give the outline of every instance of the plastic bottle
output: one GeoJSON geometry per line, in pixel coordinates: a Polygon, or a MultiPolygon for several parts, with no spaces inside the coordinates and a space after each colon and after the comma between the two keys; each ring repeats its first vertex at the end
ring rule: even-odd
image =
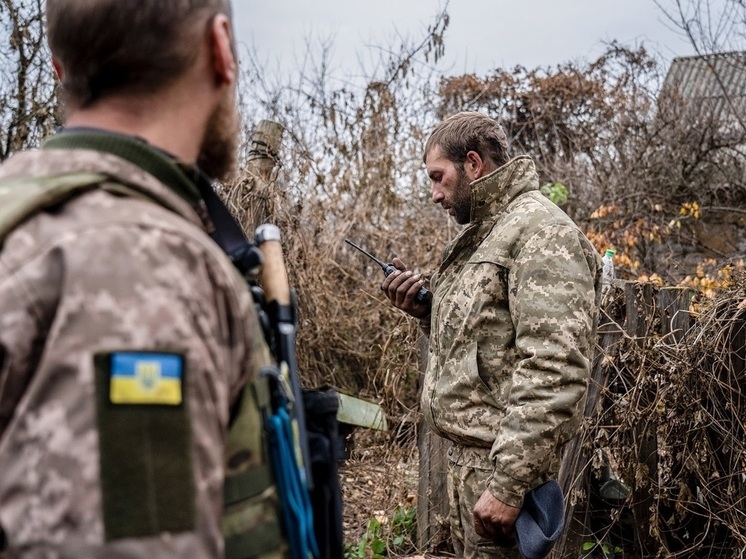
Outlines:
{"type": "Polygon", "coordinates": [[[613,259],[615,251],[611,249],[607,249],[602,259],[603,264],[602,273],[602,292],[604,295],[608,292],[615,277],[615,273],[613,259]]]}

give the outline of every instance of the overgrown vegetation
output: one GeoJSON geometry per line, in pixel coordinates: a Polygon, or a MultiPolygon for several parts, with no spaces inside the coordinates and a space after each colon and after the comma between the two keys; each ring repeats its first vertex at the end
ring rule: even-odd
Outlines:
{"type": "Polygon", "coordinates": [[[369,520],[364,534],[358,543],[349,546],[345,555],[346,559],[383,559],[387,557],[398,557],[410,554],[416,550],[416,509],[411,506],[397,506],[394,510],[392,518],[379,519],[374,517],[369,520]]]}
{"type": "MultiPolygon", "coordinates": [[[[427,131],[434,123],[431,74],[443,51],[443,33],[449,23],[446,12],[438,14],[424,40],[401,43],[400,48],[381,52],[380,65],[365,80],[341,85],[326,73],[328,52],[322,50],[319,60],[310,56],[300,73],[272,83],[269,72],[248,55],[245,79],[246,112],[280,122],[286,130],[276,183],[285,202],[273,217],[286,232],[286,248],[292,281],[299,294],[301,363],[311,382],[328,384],[384,402],[394,420],[412,415],[417,378],[417,326],[383,300],[378,287],[382,279],[380,268],[343,243],[347,237],[387,262],[397,255],[413,267],[426,270],[434,265],[445,240],[457,232],[432,205],[421,161],[421,148],[427,131]]],[[[249,231],[257,224],[246,224],[249,231]]]]}
{"type": "Polygon", "coordinates": [[[586,510],[587,526],[598,538],[587,549],[598,557],[610,557],[609,552],[629,557],[732,558],[746,547],[746,430],[743,419],[746,410],[746,400],[742,395],[746,372],[746,275],[741,271],[730,274],[715,299],[703,301],[688,325],[688,298],[667,310],[652,302],[660,300],[655,286],[638,284],[636,303],[619,292],[607,307],[610,323],[601,331],[622,332],[601,356],[597,379],[605,378],[597,405],[598,413],[589,418],[580,434],[590,460],[575,475],[591,471],[590,485],[578,484],[572,494],[581,518],[586,510]],[[605,482],[626,489],[603,492],[605,482]],[[667,323],[674,317],[681,330],[672,330],[667,323]]]}
{"type": "Polygon", "coordinates": [[[738,213],[746,201],[743,179],[746,133],[725,123],[727,116],[711,110],[711,106],[686,102],[671,88],[661,91],[662,73],[658,63],[641,47],[634,51],[613,43],[604,55],[592,62],[569,63],[554,69],[498,69],[485,78],[469,75],[432,80],[424,55],[435,52],[447,20],[441,13],[425,41],[402,50],[380,67],[388,70],[357,88],[349,85],[329,90],[331,80],[315,74],[296,76],[297,87],[268,85],[260,68],[251,67],[248,82],[261,85],[253,98],[254,112],[285,123],[288,141],[279,157],[278,183],[285,200],[276,217],[288,232],[293,278],[301,296],[303,365],[318,380],[381,398],[394,416],[413,409],[416,381],[416,326],[390,307],[377,291],[380,270],[342,243],[348,237],[388,261],[395,255],[428,274],[437,263],[439,252],[458,230],[431,204],[420,153],[428,128],[444,116],[459,110],[480,110],[501,119],[507,127],[514,153],[529,153],[538,163],[545,194],[561,205],[583,227],[600,252],[615,247],[618,274],[627,279],[639,278],[671,284],[718,283],[716,270],[700,276],[706,255],[717,270],[727,264],[739,266],[738,254],[713,251],[702,243],[705,233],[718,225],[724,209],[738,213]]]}
{"type": "Polygon", "coordinates": [[[11,153],[36,144],[60,123],[59,102],[49,53],[43,31],[42,0],[0,0],[0,56],[3,61],[0,71],[0,161],[6,159],[11,153]]]}
{"type": "Polygon", "coordinates": [[[705,229],[721,219],[728,208],[738,212],[746,200],[744,184],[746,129],[734,125],[734,113],[719,110],[722,105],[685,100],[673,86],[663,88],[662,69],[643,47],[633,50],[612,43],[604,55],[589,63],[569,63],[554,69],[495,70],[489,77],[461,76],[444,79],[439,90],[441,116],[462,109],[476,109],[498,117],[506,124],[516,153],[530,153],[538,163],[543,181],[566,184],[570,194],[565,210],[586,229],[597,248],[612,247],[617,250],[617,265],[628,280],[642,276],[662,278],[665,283],[678,283],[691,273],[705,251],[724,263],[732,256],[706,244],[705,229]],[[695,258],[682,262],[687,252],[695,253],[695,258]]]}
{"type": "MultiPolygon", "coordinates": [[[[242,102],[248,135],[261,119],[275,120],[285,128],[284,142],[277,152],[271,192],[243,193],[249,183],[243,175],[224,188],[228,196],[245,201],[258,194],[282,232],[290,274],[300,304],[299,361],[308,385],[328,384],[383,404],[390,420],[392,442],[414,445],[417,419],[418,325],[390,306],[380,293],[381,270],[343,242],[347,237],[389,262],[395,255],[428,276],[437,264],[441,250],[459,231],[431,201],[420,153],[429,131],[442,117],[459,110],[480,110],[504,121],[514,153],[529,153],[538,163],[544,193],[579,222],[599,251],[615,247],[617,273],[624,278],[693,286],[713,297],[725,287],[729,291],[709,307],[700,303],[702,336],[675,350],[652,343],[625,356],[614,390],[660,386],[655,408],[632,409],[635,391],[613,407],[619,458],[630,449],[628,438],[642,412],[658,414],[667,439],[660,460],[669,467],[650,516],[656,536],[670,553],[685,556],[695,544],[669,532],[673,522],[708,520],[735,545],[746,545],[736,521],[743,523],[743,485],[731,472],[743,472],[743,449],[723,442],[743,439],[743,423],[733,412],[741,403],[734,388],[721,377],[730,370],[720,344],[742,310],[742,283],[732,283],[742,265],[744,238],[729,236],[746,224],[745,154],[746,132],[740,117],[683,99],[676,90],[663,88],[665,68],[642,47],[630,48],[613,42],[597,60],[567,63],[553,68],[497,68],[486,75],[443,76],[439,69],[448,21],[447,5],[421,39],[392,42],[380,50],[377,64],[361,70],[359,79],[330,73],[331,44],[311,45],[300,66],[279,74],[261,65],[252,52],[243,52],[242,102]],[[725,393],[732,408],[715,408],[725,393]]],[[[0,79],[0,161],[12,152],[36,144],[60,122],[58,101],[41,27],[41,0],[0,0],[0,26],[5,64],[0,79]]],[[[680,26],[701,52],[741,48],[746,26],[743,1],[726,0],[720,16],[706,0],[658,2],[674,24],[680,26]]],[[[383,515],[370,516],[364,535],[349,549],[350,557],[396,556],[411,547],[411,507],[397,502],[383,515]]],[[[605,539],[584,552],[615,552],[605,539]]],[[[621,472],[630,484],[639,471],[621,472]]],[[[249,233],[258,224],[244,220],[249,233]]]]}

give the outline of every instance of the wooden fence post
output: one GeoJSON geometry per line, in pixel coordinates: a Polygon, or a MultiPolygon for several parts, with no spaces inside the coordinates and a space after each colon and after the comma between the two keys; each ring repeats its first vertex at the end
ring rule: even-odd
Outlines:
{"type": "MultiPolygon", "coordinates": [[[[451,443],[432,432],[427,423],[421,420],[419,427],[418,445],[419,449],[419,477],[417,507],[417,547],[421,550],[426,550],[434,544],[438,544],[449,535],[449,503],[447,489],[447,453],[451,443]]],[[[428,339],[424,335],[419,341],[421,377],[427,368],[428,352],[428,339]]]]}
{"type": "Polygon", "coordinates": [[[684,336],[693,323],[689,308],[696,291],[690,288],[666,287],[660,289],[658,299],[661,316],[661,334],[666,343],[677,343],[683,340],[684,336]]]}
{"type": "MultiPolygon", "coordinates": [[[[651,511],[654,504],[654,494],[658,486],[657,424],[654,409],[658,391],[653,379],[649,379],[643,373],[636,383],[641,388],[638,410],[644,410],[639,421],[635,426],[632,433],[633,444],[640,473],[636,478],[632,496],[633,501],[631,506],[637,528],[635,532],[641,557],[654,557],[659,546],[651,531],[651,511]]],[[[625,302],[626,312],[625,331],[634,341],[638,347],[643,348],[647,337],[651,335],[655,318],[657,287],[651,283],[628,283],[625,289],[625,302]]]]}
{"type": "Polygon", "coordinates": [[[244,229],[252,238],[254,230],[257,226],[270,220],[275,220],[277,214],[278,198],[281,194],[272,176],[275,169],[276,159],[282,139],[283,129],[281,124],[267,120],[261,120],[253,131],[249,140],[249,148],[246,166],[241,172],[235,185],[228,194],[228,202],[244,229]]]}
{"type": "MultiPolygon", "coordinates": [[[[620,341],[622,337],[621,321],[623,308],[615,304],[602,307],[600,314],[596,347],[584,410],[584,424],[579,433],[565,447],[558,477],[565,496],[565,510],[566,526],[550,557],[554,559],[577,559],[582,545],[589,538],[594,539],[589,524],[589,513],[588,506],[590,477],[588,467],[590,463],[590,438],[593,434],[588,428],[588,422],[598,414],[604,400],[604,392],[608,383],[611,368],[604,359],[620,341]]],[[[612,303],[617,299],[612,292],[606,300],[612,303]]],[[[613,290],[618,289],[624,283],[616,282],[613,290]]]]}

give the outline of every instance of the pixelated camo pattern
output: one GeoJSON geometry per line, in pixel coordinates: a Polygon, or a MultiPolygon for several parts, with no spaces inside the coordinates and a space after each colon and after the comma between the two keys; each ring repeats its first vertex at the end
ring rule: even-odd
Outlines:
{"type": "Polygon", "coordinates": [[[518,507],[526,490],[557,468],[559,446],[573,436],[578,426],[588,380],[600,295],[600,257],[572,220],[538,191],[538,179],[532,159],[519,156],[489,175],[472,183],[472,221],[445,250],[441,265],[432,282],[434,294],[430,328],[430,358],[421,398],[422,414],[436,431],[460,445],[490,448],[494,471],[490,484],[491,493],[504,502],[518,507]]]}
{"type": "Polygon", "coordinates": [[[76,198],[55,211],[42,213],[24,223],[8,236],[0,254],[0,520],[8,536],[8,557],[143,557],[220,557],[223,549],[221,529],[224,447],[230,408],[247,380],[252,380],[269,357],[257,325],[254,307],[246,286],[222,252],[206,235],[198,216],[186,202],[146,172],[114,156],[87,150],[49,150],[17,154],[0,168],[0,179],[74,172],[102,172],[166,202],[170,210],[146,200],[119,197],[100,190],[76,198]],[[93,354],[126,349],[184,352],[189,384],[187,388],[192,424],[197,517],[196,531],[104,543],[99,482],[93,354]]]}

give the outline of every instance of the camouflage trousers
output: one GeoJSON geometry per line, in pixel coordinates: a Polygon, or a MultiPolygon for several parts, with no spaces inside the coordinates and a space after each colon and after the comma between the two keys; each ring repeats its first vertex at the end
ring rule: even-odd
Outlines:
{"type": "Polygon", "coordinates": [[[503,546],[479,536],[474,529],[473,509],[480,496],[486,488],[492,473],[491,463],[489,457],[490,448],[463,447],[454,444],[449,451],[448,477],[447,476],[450,511],[451,536],[456,557],[466,559],[520,559],[521,555],[514,545],[503,546]]]}

